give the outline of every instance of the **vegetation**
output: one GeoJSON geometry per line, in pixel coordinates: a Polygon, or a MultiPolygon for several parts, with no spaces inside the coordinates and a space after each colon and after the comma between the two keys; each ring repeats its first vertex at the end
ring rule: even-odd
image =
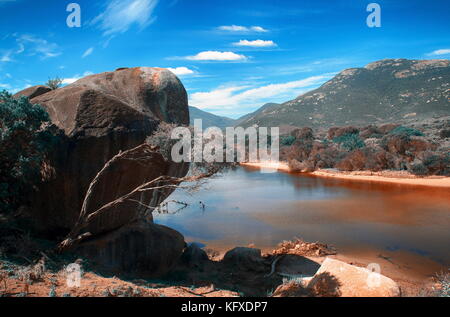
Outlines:
{"type": "Polygon", "coordinates": [[[63,80],[58,77],[52,78],[54,79],[49,78],[45,85],[49,87],[50,89],[55,90],[59,88],[62,84],[63,80]]]}
{"type": "Polygon", "coordinates": [[[282,138],[281,137],[280,144],[286,146],[291,146],[296,140],[297,139],[293,136],[287,136],[282,138]]]}
{"type": "Polygon", "coordinates": [[[421,131],[408,127],[403,126],[399,126],[390,132],[390,134],[395,135],[405,136],[409,137],[414,136],[424,136],[424,135],[421,131]]]}
{"type": "Polygon", "coordinates": [[[314,136],[311,129],[305,128],[295,130],[283,140],[291,140],[293,135],[297,137],[294,142],[282,142],[281,159],[288,161],[290,168],[295,171],[308,172],[323,168],[335,168],[345,171],[367,170],[376,172],[384,170],[406,170],[413,174],[422,176],[433,175],[450,175],[450,155],[445,141],[438,144],[433,138],[435,134],[427,132],[427,136],[419,130],[409,127],[388,124],[378,127],[373,125],[362,128],[358,128],[350,126],[342,127],[333,127],[329,129],[326,136],[322,135],[314,136]]]}
{"type": "Polygon", "coordinates": [[[335,138],[332,140],[336,143],[341,144],[342,147],[347,150],[350,151],[356,150],[356,149],[364,147],[364,143],[359,136],[359,132],[357,133],[348,133],[335,138]]]}
{"type": "Polygon", "coordinates": [[[50,121],[48,114],[40,105],[34,105],[29,102],[28,98],[24,97],[17,99],[7,92],[3,90],[0,94],[0,213],[11,211],[20,206],[25,200],[33,186],[40,180],[40,168],[48,152],[51,148],[54,140],[50,130],[45,127],[50,121]]]}

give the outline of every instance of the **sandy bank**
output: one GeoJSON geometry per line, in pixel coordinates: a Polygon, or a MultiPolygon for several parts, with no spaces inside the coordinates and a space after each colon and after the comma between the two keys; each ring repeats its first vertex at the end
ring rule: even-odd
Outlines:
{"type": "MultiPolygon", "coordinates": [[[[433,176],[425,177],[419,177],[406,172],[396,171],[386,171],[378,172],[362,171],[346,172],[334,170],[320,170],[307,174],[309,175],[349,180],[360,181],[381,182],[388,183],[421,186],[426,186],[446,188],[450,188],[450,177],[433,176]]],[[[252,167],[266,169],[274,169],[285,172],[291,172],[287,163],[283,162],[278,163],[268,162],[262,162],[258,163],[241,163],[242,166],[252,167]]]]}

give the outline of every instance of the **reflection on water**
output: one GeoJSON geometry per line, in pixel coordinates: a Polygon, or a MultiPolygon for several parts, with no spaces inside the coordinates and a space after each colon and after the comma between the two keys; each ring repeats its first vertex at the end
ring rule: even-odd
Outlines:
{"type": "Polygon", "coordinates": [[[211,180],[206,187],[191,196],[178,189],[169,199],[189,202],[190,206],[176,215],[155,215],[155,222],[172,227],[184,234],[187,240],[203,242],[213,246],[233,247],[254,244],[260,248],[276,246],[280,241],[299,237],[307,241],[317,241],[332,244],[342,251],[371,247],[391,251],[406,251],[425,256],[446,265],[450,264],[449,242],[450,238],[450,193],[448,189],[442,189],[330,179],[281,173],[263,174],[256,169],[238,168],[220,177],[211,180]],[[200,202],[207,206],[204,210],[200,202]]]}

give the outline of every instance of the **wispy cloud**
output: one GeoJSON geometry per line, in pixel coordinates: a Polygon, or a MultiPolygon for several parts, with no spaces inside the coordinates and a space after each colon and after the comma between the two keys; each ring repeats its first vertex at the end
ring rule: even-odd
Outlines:
{"type": "Polygon", "coordinates": [[[427,54],[428,56],[432,56],[449,55],[450,53],[450,49],[439,49],[437,50],[436,50],[432,52],[427,54]]]}
{"type": "Polygon", "coordinates": [[[170,67],[166,69],[170,70],[173,73],[178,76],[182,76],[194,74],[195,72],[192,70],[186,67],[182,67],[170,68],[170,67]]]}
{"type": "Polygon", "coordinates": [[[20,54],[25,52],[29,55],[32,56],[36,55],[43,59],[55,57],[62,55],[58,45],[55,43],[50,42],[44,39],[37,37],[33,35],[26,34],[24,35],[18,36],[17,41],[19,48],[15,53],[20,54]]]}
{"type": "Polygon", "coordinates": [[[104,12],[95,18],[92,22],[94,24],[98,24],[98,27],[103,31],[103,35],[108,36],[114,36],[112,35],[123,33],[129,30],[131,26],[136,25],[141,29],[144,29],[154,21],[153,12],[158,3],[158,0],[109,0],[108,4],[104,12]]]}
{"type": "Polygon", "coordinates": [[[189,56],[185,57],[185,59],[195,61],[243,61],[247,60],[247,56],[228,51],[223,52],[219,51],[203,51],[193,56],[189,56]]]}
{"type": "Polygon", "coordinates": [[[91,47],[89,48],[83,53],[82,58],[84,58],[92,54],[94,50],[94,49],[95,48],[91,47]]]}
{"type": "Polygon", "coordinates": [[[264,33],[268,32],[268,30],[260,26],[249,26],[251,27],[244,26],[234,25],[231,25],[227,26],[219,26],[217,29],[221,31],[236,32],[245,32],[245,33],[249,32],[264,33]]]}
{"type": "Polygon", "coordinates": [[[22,55],[31,56],[37,56],[42,59],[46,59],[56,57],[62,54],[58,44],[50,42],[45,39],[37,37],[33,35],[27,34],[20,35],[16,33],[11,35],[7,36],[15,39],[15,43],[16,47],[5,51],[0,56],[0,62],[14,62],[18,56],[22,55]]]}
{"type": "Polygon", "coordinates": [[[330,78],[328,75],[322,75],[318,76],[314,76],[301,80],[269,85],[253,88],[247,85],[243,86],[220,87],[214,90],[207,92],[200,92],[191,94],[189,104],[196,107],[203,109],[222,111],[227,110],[247,109],[260,106],[266,102],[271,98],[293,98],[330,78]]]}
{"type": "Polygon", "coordinates": [[[0,58],[0,62],[11,62],[12,60],[11,56],[12,52],[10,51],[8,51],[4,53],[0,58]]]}
{"type": "Polygon", "coordinates": [[[260,48],[265,47],[276,47],[277,45],[276,43],[270,40],[255,40],[251,41],[247,40],[241,40],[238,42],[233,43],[234,46],[247,47],[256,47],[260,48]]]}

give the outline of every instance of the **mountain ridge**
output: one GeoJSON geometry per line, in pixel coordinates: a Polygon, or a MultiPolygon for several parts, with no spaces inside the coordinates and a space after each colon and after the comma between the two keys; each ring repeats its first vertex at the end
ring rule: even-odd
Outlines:
{"type": "Polygon", "coordinates": [[[427,118],[440,115],[450,115],[450,59],[431,60],[386,59],[367,64],[365,67],[345,69],[318,88],[301,95],[294,99],[272,107],[265,105],[253,113],[242,117],[237,122],[243,126],[278,126],[282,125],[299,126],[324,127],[348,125],[360,125],[385,122],[393,122],[404,119],[413,118],[427,118]]]}
{"type": "Polygon", "coordinates": [[[236,124],[236,120],[227,117],[214,115],[214,114],[204,111],[196,107],[190,106],[189,105],[190,121],[190,125],[194,125],[194,119],[202,119],[203,129],[206,129],[210,127],[217,127],[223,129],[227,127],[232,127],[236,124]]]}

